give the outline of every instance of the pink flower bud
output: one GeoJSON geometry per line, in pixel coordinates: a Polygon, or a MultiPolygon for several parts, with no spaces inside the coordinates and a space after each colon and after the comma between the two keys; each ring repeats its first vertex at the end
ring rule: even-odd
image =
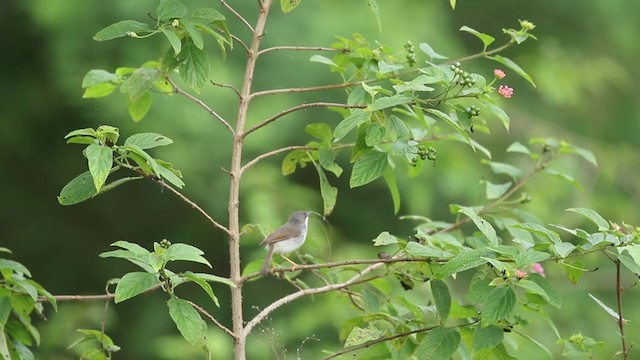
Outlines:
{"type": "Polygon", "coordinates": [[[526,272],[522,270],[519,269],[515,270],[515,276],[519,279],[520,279],[524,278],[528,276],[527,272],[526,272]]]}
{"type": "Polygon", "coordinates": [[[531,265],[531,271],[535,272],[541,275],[541,276],[545,276],[545,274],[543,266],[539,263],[535,263],[531,265]]]}
{"type": "Polygon", "coordinates": [[[501,79],[502,79],[506,77],[506,73],[503,70],[499,69],[494,69],[494,74],[496,78],[501,79]]]}
{"type": "Polygon", "coordinates": [[[505,85],[500,85],[498,91],[498,92],[503,98],[507,98],[507,99],[512,97],[514,89],[509,87],[505,85]]]}

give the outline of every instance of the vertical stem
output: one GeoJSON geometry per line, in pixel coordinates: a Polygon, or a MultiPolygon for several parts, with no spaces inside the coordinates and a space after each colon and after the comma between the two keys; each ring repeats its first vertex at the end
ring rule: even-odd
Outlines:
{"type": "Polygon", "coordinates": [[[230,278],[237,286],[231,289],[232,331],[235,335],[234,342],[234,352],[235,360],[246,360],[246,338],[243,334],[243,309],[241,275],[240,240],[239,213],[239,195],[242,170],[241,164],[244,132],[249,104],[252,84],[260,43],[263,35],[267,17],[272,0],[264,0],[259,3],[261,7],[259,14],[252,36],[251,44],[248,52],[242,89],[240,93],[240,101],[234,135],[230,172],[230,191],[228,207],[229,217],[229,228],[230,278]]]}
{"type": "Polygon", "coordinates": [[[620,260],[616,259],[615,261],[616,269],[616,292],[618,311],[618,324],[620,331],[622,346],[623,359],[628,359],[628,352],[625,339],[624,328],[624,323],[622,301],[622,295],[623,289],[621,283],[621,265],[620,260]]]}

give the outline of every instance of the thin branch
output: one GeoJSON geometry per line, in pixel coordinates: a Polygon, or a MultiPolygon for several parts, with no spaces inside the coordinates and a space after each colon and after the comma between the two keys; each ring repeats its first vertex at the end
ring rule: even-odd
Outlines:
{"type": "Polygon", "coordinates": [[[350,82],[338,84],[325,85],[308,87],[291,88],[275,89],[260,91],[254,93],[250,96],[253,98],[266,95],[270,95],[286,93],[298,93],[318,91],[335,89],[339,89],[362,85],[361,84],[365,81],[358,81],[356,82],[350,82]]]}
{"type": "Polygon", "coordinates": [[[225,0],[220,0],[221,4],[226,8],[235,16],[248,27],[251,32],[255,32],[253,27],[244,17],[228,4],[227,4],[225,0]]]}
{"type": "Polygon", "coordinates": [[[329,47],[317,47],[295,46],[276,46],[274,47],[266,48],[259,51],[258,54],[259,56],[268,52],[275,51],[289,50],[298,51],[320,51],[341,52],[345,51],[341,49],[337,49],[329,47]]]}
{"type": "Polygon", "coordinates": [[[367,105],[353,105],[341,103],[319,102],[312,103],[304,103],[282,111],[275,115],[248,129],[243,135],[244,138],[251,133],[290,113],[300,110],[315,107],[330,107],[353,108],[365,108],[367,105]]]}
{"type": "Polygon", "coordinates": [[[240,44],[247,53],[249,53],[249,47],[238,37],[232,34],[230,34],[230,37],[235,41],[240,44]]]}
{"type": "Polygon", "coordinates": [[[618,326],[620,331],[620,335],[622,344],[622,349],[623,359],[627,360],[629,351],[627,348],[624,330],[624,322],[622,300],[622,293],[623,289],[621,283],[621,265],[620,260],[616,259],[615,261],[616,269],[616,295],[618,311],[618,326]]]}
{"type": "Polygon", "coordinates": [[[168,77],[166,77],[167,81],[171,84],[175,92],[195,102],[207,111],[211,115],[217,119],[229,130],[231,134],[234,134],[234,131],[227,121],[210,107],[201,100],[178,87],[176,83],[168,77]]]}
{"type": "Polygon", "coordinates": [[[247,337],[255,326],[268,316],[272,312],[278,308],[301,297],[309,295],[324,293],[371,281],[380,277],[381,276],[373,276],[368,278],[364,278],[365,275],[383,266],[383,263],[377,263],[364,269],[358,274],[346,281],[341,283],[328,285],[316,288],[307,289],[295,292],[279,299],[275,301],[268,306],[251,319],[245,326],[243,330],[243,338],[247,337]]]}
{"type": "MultiPolygon", "coordinates": [[[[271,157],[294,150],[317,150],[319,147],[307,146],[296,145],[292,146],[288,146],[283,148],[276,149],[260,155],[245,164],[241,169],[242,172],[253,166],[260,161],[265,159],[271,157]]],[[[332,150],[336,150],[349,147],[352,147],[356,144],[342,144],[335,146],[331,147],[332,150]]]]}
{"type": "Polygon", "coordinates": [[[229,329],[222,324],[203,308],[195,303],[189,300],[187,300],[187,302],[203,315],[205,316],[219,328],[231,336],[235,338],[235,334],[229,329]]]}
{"type": "MultiPolygon", "coordinates": [[[[53,298],[58,302],[77,302],[98,301],[109,301],[115,298],[115,294],[103,294],[101,295],[54,295],[53,298]]],[[[41,296],[37,298],[37,302],[46,302],[49,300],[45,297],[41,296]]]]}
{"type": "Polygon", "coordinates": [[[237,95],[240,99],[241,95],[239,91],[235,86],[228,84],[219,83],[212,81],[211,82],[212,85],[224,88],[228,88],[234,91],[236,95],[237,95]]]}
{"type": "Polygon", "coordinates": [[[446,64],[453,64],[457,62],[462,62],[472,60],[478,58],[487,57],[494,54],[502,51],[508,48],[514,44],[515,44],[514,40],[509,42],[501,46],[488,51],[484,51],[474,54],[466,56],[446,62],[446,64]]]}
{"type": "Polygon", "coordinates": [[[180,192],[162,180],[156,177],[148,177],[163,187],[163,188],[167,189],[172,192],[177,196],[183,201],[188,204],[194,209],[201,213],[209,222],[227,234],[231,233],[228,228],[222,225],[210,216],[207,212],[194,202],[188,198],[180,192]]]}

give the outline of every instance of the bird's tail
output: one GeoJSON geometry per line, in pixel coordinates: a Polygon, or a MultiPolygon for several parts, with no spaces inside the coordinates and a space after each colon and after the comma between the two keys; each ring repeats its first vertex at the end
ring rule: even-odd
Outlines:
{"type": "Polygon", "coordinates": [[[265,258],[261,272],[262,275],[267,275],[270,271],[274,250],[274,246],[272,245],[268,247],[268,252],[265,258]]]}

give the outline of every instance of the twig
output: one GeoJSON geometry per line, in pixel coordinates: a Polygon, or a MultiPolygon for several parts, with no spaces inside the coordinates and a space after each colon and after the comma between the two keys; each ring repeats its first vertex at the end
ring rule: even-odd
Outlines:
{"type": "Polygon", "coordinates": [[[240,14],[233,8],[228,4],[227,4],[225,0],[220,0],[221,4],[226,8],[235,16],[249,28],[251,32],[254,32],[254,29],[248,21],[240,14]]]}
{"type": "Polygon", "coordinates": [[[242,96],[235,86],[228,84],[219,83],[212,81],[211,82],[212,85],[224,88],[228,88],[234,91],[239,98],[242,96]]]}
{"type": "Polygon", "coordinates": [[[337,52],[341,52],[344,50],[327,47],[322,47],[318,46],[318,47],[295,46],[276,46],[274,47],[266,48],[259,51],[257,55],[261,55],[273,51],[289,50],[298,51],[326,51],[337,52]]]}
{"type": "Polygon", "coordinates": [[[491,55],[502,51],[513,45],[515,43],[511,41],[501,46],[488,51],[484,51],[474,54],[466,56],[446,62],[446,64],[453,64],[456,62],[462,62],[472,60],[478,58],[487,57],[491,55]]]}
{"type": "Polygon", "coordinates": [[[356,82],[350,82],[338,84],[324,85],[308,87],[290,88],[274,89],[255,92],[250,96],[253,98],[266,95],[270,95],[286,93],[298,93],[318,91],[324,90],[339,89],[361,85],[364,81],[358,81],[356,82]]]}
{"type": "Polygon", "coordinates": [[[232,34],[230,34],[230,37],[235,41],[240,44],[247,53],[249,53],[249,49],[247,45],[238,37],[232,34]]]}
{"type": "Polygon", "coordinates": [[[254,327],[264,319],[272,312],[278,308],[301,297],[309,295],[324,293],[371,281],[380,277],[381,276],[373,276],[368,278],[364,278],[365,275],[379,268],[384,264],[378,263],[364,269],[358,274],[346,281],[341,283],[328,285],[316,288],[301,290],[283,297],[273,302],[251,319],[245,326],[243,330],[243,337],[248,336],[254,327]]]}
{"type": "Polygon", "coordinates": [[[214,219],[203,209],[193,201],[188,198],[180,192],[162,180],[156,177],[148,177],[163,187],[163,188],[167,189],[172,192],[176,195],[183,201],[188,204],[194,209],[201,213],[209,222],[227,234],[230,233],[228,228],[224,226],[219,223],[214,219]]]}
{"type": "Polygon", "coordinates": [[[195,102],[207,111],[211,115],[217,119],[229,130],[231,134],[234,134],[234,131],[227,121],[210,107],[201,100],[178,87],[176,83],[168,77],[166,77],[167,81],[171,84],[175,91],[177,93],[184,96],[189,99],[195,102]]]}
{"type": "Polygon", "coordinates": [[[290,113],[300,110],[315,107],[330,107],[353,108],[365,108],[367,105],[353,105],[341,103],[319,102],[312,103],[304,103],[282,111],[275,115],[248,129],[243,135],[244,138],[251,133],[290,113]]]}
{"type": "MultiPolygon", "coordinates": [[[[253,166],[260,161],[270,157],[274,156],[294,150],[317,150],[319,147],[307,146],[296,145],[292,146],[289,146],[270,151],[266,153],[260,155],[248,162],[242,167],[241,171],[244,172],[249,168],[253,166]]],[[[336,150],[349,147],[352,147],[356,144],[342,144],[335,146],[331,147],[332,150],[336,150]]]]}
{"type": "Polygon", "coordinates": [[[618,326],[620,331],[620,335],[622,344],[622,349],[623,359],[627,360],[629,351],[627,348],[624,330],[624,322],[622,300],[622,293],[623,289],[621,283],[621,263],[619,259],[616,259],[614,262],[616,266],[616,295],[618,311],[618,326]]]}
{"type": "MultiPolygon", "coordinates": [[[[53,298],[58,302],[72,301],[76,302],[93,301],[109,301],[115,298],[115,294],[104,294],[100,295],[54,295],[53,298]]],[[[37,298],[37,302],[46,302],[49,300],[45,297],[41,296],[37,298]]]]}
{"type": "Polygon", "coordinates": [[[231,336],[235,338],[235,334],[229,329],[222,324],[209,313],[204,308],[189,300],[187,300],[187,302],[203,315],[205,316],[219,328],[231,336]]]}

